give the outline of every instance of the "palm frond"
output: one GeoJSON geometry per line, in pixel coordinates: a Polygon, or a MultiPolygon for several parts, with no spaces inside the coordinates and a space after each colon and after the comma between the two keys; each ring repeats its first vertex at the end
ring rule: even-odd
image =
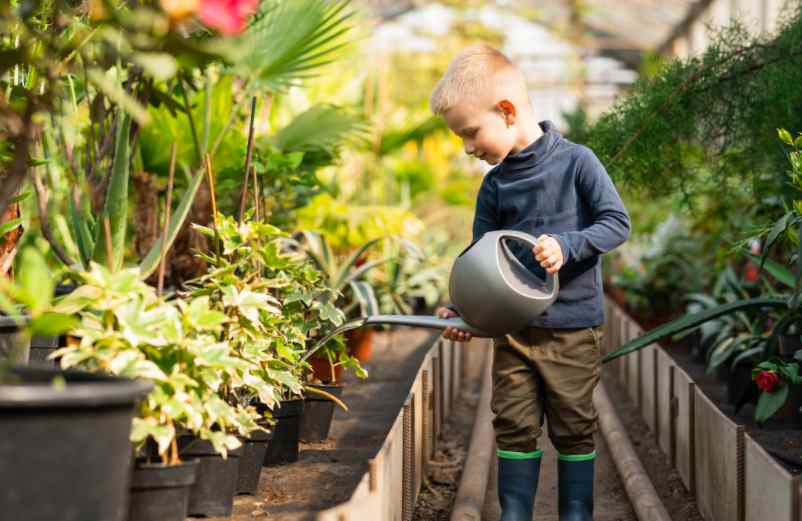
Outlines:
{"type": "Polygon", "coordinates": [[[366,125],[359,118],[343,109],[329,104],[319,104],[313,106],[299,115],[273,137],[274,144],[284,152],[301,152],[322,154],[328,156],[335,157],[339,148],[351,139],[365,135],[366,125]]]}
{"type": "Polygon", "coordinates": [[[351,29],[349,21],[355,13],[348,9],[349,0],[293,0],[280,3],[250,26],[244,38],[246,52],[239,64],[243,75],[265,82],[269,87],[280,90],[314,76],[317,69],[331,62],[339,49],[345,45],[343,35],[351,29]]]}

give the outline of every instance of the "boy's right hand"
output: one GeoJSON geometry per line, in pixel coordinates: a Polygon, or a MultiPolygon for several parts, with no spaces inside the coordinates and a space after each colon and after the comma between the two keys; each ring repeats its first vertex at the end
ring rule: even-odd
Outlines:
{"type": "MultiPolygon", "coordinates": [[[[442,334],[442,337],[449,340],[464,342],[470,341],[472,337],[471,333],[452,327],[446,327],[442,334]]],[[[439,318],[445,318],[443,319],[458,317],[458,313],[446,307],[441,307],[436,310],[435,315],[439,318]]]]}

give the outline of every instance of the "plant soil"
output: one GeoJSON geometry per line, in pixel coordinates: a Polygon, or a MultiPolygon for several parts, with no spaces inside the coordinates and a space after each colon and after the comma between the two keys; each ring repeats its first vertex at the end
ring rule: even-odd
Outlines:
{"type": "Polygon", "coordinates": [[[706,374],[704,366],[693,362],[688,348],[681,344],[674,344],[665,350],[671,354],[674,360],[693,379],[696,384],[716,405],[721,411],[737,424],[744,426],[746,432],[768,452],[773,455],[776,461],[790,472],[797,475],[802,474],[802,428],[791,419],[781,418],[770,418],[763,426],[758,426],[754,420],[754,404],[747,404],[735,415],[735,407],[727,401],[727,386],[714,375],[706,374]]]}
{"type": "Polygon", "coordinates": [[[472,384],[464,387],[440,436],[434,458],[431,462],[413,514],[413,521],[449,521],[470,442],[470,438],[479,400],[480,381],[478,377],[472,384]]]}

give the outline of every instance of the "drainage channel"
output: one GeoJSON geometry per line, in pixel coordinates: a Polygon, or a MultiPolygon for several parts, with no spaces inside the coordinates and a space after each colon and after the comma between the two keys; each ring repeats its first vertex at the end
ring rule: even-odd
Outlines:
{"type": "MultiPolygon", "coordinates": [[[[608,378],[604,376],[594,395],[594,404],[599,415],[599,430],[596,436],[597,454],[594,487],[594,521],[702,521],[692,497],[682,486],[679,478],[659,451],[646,449],[658,444],[637,414],[633,415],[624,391],[608,378]],[[630,430],[637,437],[633,440],[629,436],[630,430]],[[641,455],[647,459],[642,464],[641,455]]],[[[431,521],[442,519],[454,521],[498,521],[501,515],[497,495],[495,447],[489,406],[491,389],[489,364],[483,378],[482,392],[458,491],[449,518],[423,518],[415,521],[431,521]]],[[[557,456],[546,434],[539,440],[544,453],[533,518],[539,521],[558,521],[557,456]]]]}

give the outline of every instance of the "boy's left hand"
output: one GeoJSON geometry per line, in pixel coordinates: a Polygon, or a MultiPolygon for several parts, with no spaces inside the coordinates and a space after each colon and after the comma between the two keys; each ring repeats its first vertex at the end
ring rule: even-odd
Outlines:
{"type": "Polygon", "coordinates": [[[547,235],[541,235],[537,240],[537,244],[532,251],[536,259],[545,270],[550,274],[556,273],[561,267],[564,261],[561,247],[558,241],[552,237],[547,235]]]}

